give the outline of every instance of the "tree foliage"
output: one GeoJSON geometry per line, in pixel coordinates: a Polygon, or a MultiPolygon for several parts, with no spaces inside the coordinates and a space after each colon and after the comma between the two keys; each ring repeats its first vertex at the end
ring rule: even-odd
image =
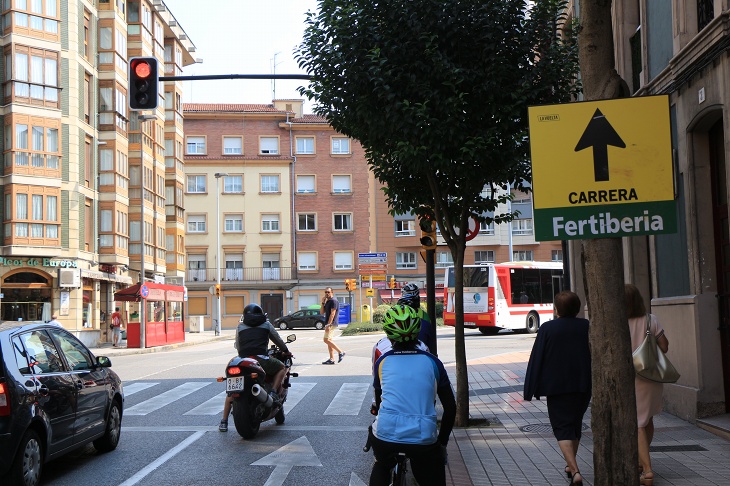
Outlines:
{"type": "Polygon", "coordinates": [[[511,221],[513,214],[495,214],[496,208],[510,196],[495,189],[508,186],[529,190],[530,175],[527,106],[569,101],[577,89],[577,47],[571,36],[559,37],[558,28],[563,7],[561,0],[542,0],[529,7],[524,0],[319,0],[319,12],[308,12],[303,41],[295,52],[300,66],[312,76],[309,86],[300,89],[300,93],[318,102],[313,111],[327,118],[334,129],[361,142],[369,164],[384,189],[392,213],[433,213],[453,256],[456,269],[457,356],[457,424],[464,424],[463,401],[467,402],[463,345],[463,311],[461,300],[460,270],[466,246],[465,236],[472,216],[485,223],[511,221]]]}

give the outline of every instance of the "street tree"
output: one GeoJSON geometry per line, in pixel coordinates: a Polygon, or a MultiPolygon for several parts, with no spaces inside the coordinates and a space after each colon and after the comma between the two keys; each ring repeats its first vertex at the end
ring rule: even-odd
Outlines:
{"type": "MultiPolygon", "coordinates": [[[[631,359],[631,346],[624,294],[622,242],[620,238],[589,239],[583,242],[584,271],[588,310],[591,322],[590,331],[593,389],[591,422],[594,438],[595,485],[636,484],[638,476],[637,423],[634,381],[635,373],[631,359]]],[[[627,83],[616,73],[610,0],[580,0],[580,25],[578,37],[580,66],[585,100],[613,99],[630,95],[627,83]]]]}
{"type": "Polygon", "coordinates": [[[413,213],[434,216],[454,261],[455,274],[457,426],[468,424],[469,399],[463,323],[463,268],[469,219],[498,224],[511,221],[515,215],[496,211],[511,195],[503,189],[510,186],[529,191],[529,175],[527,106],[568,101],[576,94],[577,48],[569,36],[562,39],[558,32],[563,3],[557,0],[530,2],[515,0],[319,0],[318,12],[308,12],[303,40],[295,53],[300,66],[312,77],[309,85],[300,89],[301,94],[317,101],[314,112],[327,118],[334,129],[361,142],[370,167],[382,185],[391,213],[413,213]]]}

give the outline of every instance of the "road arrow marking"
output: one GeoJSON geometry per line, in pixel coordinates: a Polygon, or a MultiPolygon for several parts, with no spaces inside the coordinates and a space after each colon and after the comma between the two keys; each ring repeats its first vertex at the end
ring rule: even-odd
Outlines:
{"type": "Polygon", "coordinates": [[[349,486],[366,486],[366,483],[362,480],[353,472],[352,471],[349,486]]]}
{"type": "Polygon", "coordinates": [[[598,108],[595,112],[574,150],[576,152],[583,150],[589,147],[593,147],[594,169],[594,177],[596,182],[609,180],[609,172],[607,146],[610,145],[622,148],[626,147],[625,143],[598,108]]]}
{"type": "Polygon", "coordinates": [[[253,465],[266,466],[274,466],[274,470],[264,485],[265,486],[282,486],[293,466],[323,466],[305,435],[295,440],[251,464],[253,465]]]}

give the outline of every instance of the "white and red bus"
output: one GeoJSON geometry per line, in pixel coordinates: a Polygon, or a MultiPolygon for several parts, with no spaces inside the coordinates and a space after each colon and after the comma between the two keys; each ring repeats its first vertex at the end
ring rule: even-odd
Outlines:
{"type": "MultiPolygon", "coordinates": [[[[464,324],[466,328],[476,328],[486,335],[496,334],[501,329],[523,330],[529,333],[536,333],[541,323],[553,318],[553,297],[562,289],[563,267],[561,262],[511,262],[506,263],[464,266],[463,300],[464,304],[464,324]]],[[[445,268],[443,324],[455,326],[454,295],[455,291],[454,266],[445,268]]]]}

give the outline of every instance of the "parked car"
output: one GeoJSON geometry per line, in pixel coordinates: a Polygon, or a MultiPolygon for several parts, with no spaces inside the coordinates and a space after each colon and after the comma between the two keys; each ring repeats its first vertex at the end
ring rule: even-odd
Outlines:
{"type": "Polygon", "coordinates": [[[119,377],[111,368],[111,359],[102,356],[96,357],[80,340],[64,329],[56,325],[16,322],[0,323],[0,484],[34,486],[39,484],[44,463],[90,443],[100,452],[109,452],[117,447],[120,437],[124,397],[122,383],[119,377]]]}
{"type": "Polygon", "coordinates": [[[324,328],[325,319],[318,309],[303,309],[281,317],[274,320],[273,325],[282,330],[307,327],[313,327],[320,330],[324,328]]]}

